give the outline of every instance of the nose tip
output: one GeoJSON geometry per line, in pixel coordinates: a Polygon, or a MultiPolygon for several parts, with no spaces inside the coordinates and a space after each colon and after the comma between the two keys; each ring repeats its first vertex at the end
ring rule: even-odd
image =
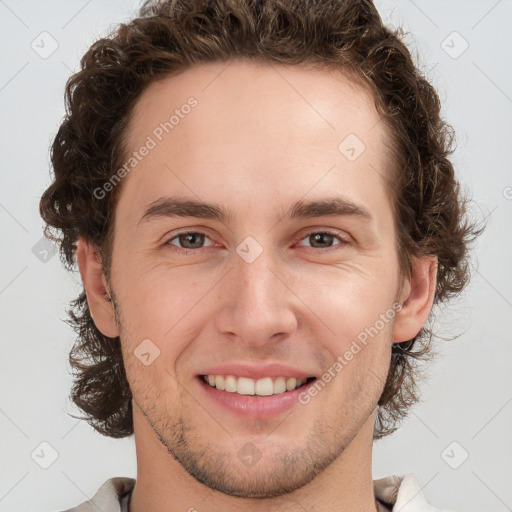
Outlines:
{"type": "Polygon", "coordinates": [[[215,317],[216,326],[219,332],[236,336],[248,343],[261,346],[271,341],[274,342],[286,335],[293,333],[297,327],[297,321],[294,309],[294,295],[277,274],[262,260],[258,259],[248,265],[244,260],[237,270],[233,269],[227,277],[222,296],[215,317]]]}

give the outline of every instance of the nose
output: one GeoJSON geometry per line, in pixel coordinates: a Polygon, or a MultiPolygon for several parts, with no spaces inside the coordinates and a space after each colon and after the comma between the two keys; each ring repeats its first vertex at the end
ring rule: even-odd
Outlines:
{"type": "Polygon", "coordinates": [[[292,289],[293,285],[290,273],[283,270],[283,266],[278,263],[269,250],[264,250],[256,260],[249,263],[237,255],[233,260],[233,266],[223,281],[220,292],[220,301],[215,316],[216,327],[223,336],[227,335],[249,346],[260,347],[287,337],[297,329],[297,312],[300,301],[292,289]]]}

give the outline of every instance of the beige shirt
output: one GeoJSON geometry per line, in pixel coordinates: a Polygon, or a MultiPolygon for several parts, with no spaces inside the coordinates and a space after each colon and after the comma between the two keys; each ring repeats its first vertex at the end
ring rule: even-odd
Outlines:
{"type": "MultiPolygon", "coordinates": [[[[440,509],[437,509],[428,504],[424,497],[419,483],[414,474],[408,474],[402,477],[394,475],[373,481],[375,496],[380,503],[381,510],[378,512],[444,512],[440,509]]],[[[104,512],[128,512],[128,501],[136,479],[123,477],[116,477],[108,480],[102,485],[92,499],[64,512],[96,512],[100,510],[104,512]]]]}

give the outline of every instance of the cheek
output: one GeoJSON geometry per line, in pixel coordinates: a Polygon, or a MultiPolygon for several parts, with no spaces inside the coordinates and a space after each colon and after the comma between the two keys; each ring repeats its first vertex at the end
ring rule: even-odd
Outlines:
{"type": "Polygon", "coordinates": [[[142,399],[149,398],[165,391],[173,396],[179,392],[177,369],[181,358],[190,351],[190,343],[197,338],[206,318],[212,318],[213,311],[206,312],[204,299],[212,285],[208,280],[202,285],[198,279],[191,281],[189,272],[169,269],[147,272],[143,275],[132,272],[130,281],[123,282],[118,299],[121,305],[122,319],[121,336],[127,376],[134,395],[142,399]]]}
{"type": "MultiPolygon", "coordinates": [[[[153,339],[170,363],[172,358],[177,359],[187,346],[214,317],[220,308],[229,306],[241,299],[232,291],[239,288],[232,281],[234,273],[226,275],[226,265],[193,264],[176,267],[161,264],[146,268],[135,260],[123,266],[123,272],[117,276],[116,294],[123,305],[123,322],[132,350],[145,339],[153,339]]],[[[391,308],[396,286],[396,278],[393,273],[396,262],[391,251],[375,256],[359,256],[339,264],[326,264],[303,260],[291,268],[282,267],[277,269],[285,283],[290,283],[289,300],[283,290],[279,291],[280,300],[288,301],[301,323],[316,331],[322,329],[332,335],[331,352],[340,353],[366,329],[375,325],[381,315],[391,308]]],[[[283,286],[279,280],[275,280],[277,288],[283,286]]]]}
{"type": "Polygon", "coordinates": [[[124,279],[117,287],[120,288],[119,299],[123,306],[123,319],[132,332],[136,332],[140,336],[164,340],[167,337],[172,335],[173,330],[188,320],[188,312],[192,310],[198,301],[198,296],[206,294],[196,280],[190,281],[191,272],[183,269],[157,268],[142,272],[133,264],[131,268],[126,266],[125,276],[119,278],[124,279]]]}
{"type": "Polygon", "coordinates": [[[393,302],[395,297],[397,283],[391,273],[367,266],[364,270],[360,268],[342,268],[330,269],[329,273],[322,276],[320,272],[313,278],[302,278],[308,282],[302,289],[303,297],[308,297],[304,301],[325,323],[335,340],[339,350],[343,348],[362,333],[371,330],[374,335],[375,328],[385,336],[394,316],[393,302]]]}
{"type": "Polygon", "coordinates": [[[332,361],[324,371],[320,380],[328,383],[331,390],[330,399],[337,403],[341,402],[356,404],[369,403],[374,405],[383,390],[389,368],[392,343],[392,320],[387,323],[383,322],[383,326],[373,325],[358,331],[354,336],[338,339],[336,343],[331,345],[330,350],[332,361]]]}

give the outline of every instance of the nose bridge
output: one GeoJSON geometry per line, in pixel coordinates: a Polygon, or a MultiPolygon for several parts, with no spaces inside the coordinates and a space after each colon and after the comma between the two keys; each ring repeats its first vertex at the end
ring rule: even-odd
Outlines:
{"type": "Polygon", "coordinates": [[[275,275],[278,266],[277,258],[269,244],[264,247],[251,238],[243,241],[237,248],[238,259],[235,259],[234,278],[239,281],[235,287],[237,304],[258,310],[261,314],[265,314],[283,306],[284,295],[282,290],[283,284],[275,275]]]}
{"type": "Polygon", "coordinates": [[[217,313],[217,328],[222,332],[235,334],[247,343],[256,344],[264,344],[276,333],[290,333],[296,328],[296,321],[293,309],[293,295],[286,285],[285,277],[279,275],[279,260],[271,247],[264,247],[249,236],[236,249],[237,253],[233,261],[233,267],[227,278],[222,295],[220,307],[217,313]]]}
{"type": "Polygon", "coordinates": [[[249,242],[245,242],[237,248],[237,253],[239,257],[235,264],[235,275],[239,280],[241,289],[238,291],[240,299],[247,297],[253,299],[258,303],[269,304],[269,301],[277,300],[281,292],[277,289],[284,285],[275,276],[278,265],[276,263],[276,256],[270,247],[265,248],[261,247],[260,251],[249,242]]]}

